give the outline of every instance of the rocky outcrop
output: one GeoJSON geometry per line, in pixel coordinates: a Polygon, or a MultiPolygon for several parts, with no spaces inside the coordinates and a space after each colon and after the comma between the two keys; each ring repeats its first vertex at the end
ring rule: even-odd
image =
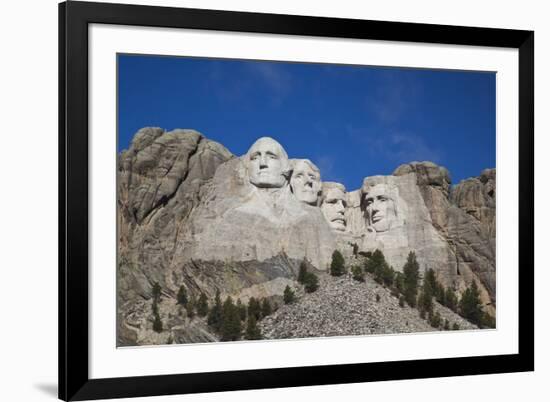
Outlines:
{"type": "MultiPolygon", "coordinates": [[[[214,174],[220,164],[234,157],[224,146],[207,139],[194,130],[176,130],[167,132],[159,128],[143,128],[136,134],[129,149],[119,155],[117,215],[118,223],[118,260],[117,281],[118,329],[125,328],[130,313],[129,306],[136,303],[150,298],[152,285],[156,282],[164,284],[175,250],[181,228],[185,227],[190,213],[200,202],[200,189],[214,174]]],[[[133,340],[132,336],[119,336],[120,344],[132,344],[133,340]]],[[[161,286],[167,295],[174,296],[173,289],[161,286]]]]}
{"type": "MultiPolygon", "coordinates": [[[[452,189],[448,170],[429,162],[414,162],[398,167],[391,176],[367,176],[358,190],[348,191],[339,183],[322,183],[322,172],[307,159],[290,160],[281,144],[269,138],[260,138],[244,156],[236,157],[224,147],[193,130],[165,131],[159,128],[144,128],[136,134],[129,149],[119,154],[118,199],[117,337],[119,346],[177,342],[205,342],[218,340],[203,320],[189,320],[175,299],[180,286],[197,299],[202,292],[212,301],[216,292],[245,302],[252,297],[281,301],[285,286],[294,287],[300,263],[305,260],[310,270],[320,274],[328,269],[333,251],[339,249],[348,261],[379,248],[396,271],[401,271],[409,251],[415,251],[421,269],[434,268],[439,281],[460,293],[474,280],[479,285],[487,312],[495,313],[495,209],[496,189],[495,170],[485,170],[480,177],[465,180],[452,189]],[[155,282],[163,289],[159,311],[165,330],[159,334],[153,331],[151,291],[155,282]]],[[[314,329],[317,334],[332,334],[340,319],[350,321],[356,328],[343,327],[347,334],[396,332],[428,329],[422,326],[405,328],[391,320],[404,320],[401,309],[398,315],[363,312],[368,319],[356,323],[342,311],[325,312],[323,328],[314,329]]],[[[302,314],[308,314],[320,296],[309,295],[302,314]]],[[[372,299],[372,294],[359,292],[348,302],[354,305],[356,298],[372,299]]],[[[354,283],[344,281],[340,285],[339,293],[354,283]]]]}
{"type": "MultiPolygon", "coordinates": [[[[378,284],[367,275],[365,282],[357,282],[349,276],[335,278],[321,274],[319,290],[311,294],[300,294],[300,302],[281,306],[277,311],[260,322],[262,333],[266,339],[280,339],[327,336],[386,334],[413,332],[429,332],[437,330],[430,325],[427,320],[420,318],[418,310],[405,305],[401,307],[397,298],[386,288],[378,284]]],[[[439,312],[443,322],[446,318],[451,328],[456,323],[460,329],[476,329],[477,327],[443,306],[434,302],[434,312],[439,312]]],[[[300,292],[300,286],[295,291],[300,292]]]]}
{"type": "Polygon", "coordinates": [[[495,227],[496,169],[485,169],[478,178],[471,178],[461,182],[455,187],[451,189],[448,171],[430,162],[413,162],[395,169],[394,176],[413,175],[430,216],[433,226],[447,244],[447,248],[453,261],[449,261],[445,270],[449,275],[456,290],[462,292],[474,279],[480,287],[482,299],[488,311],[494,314],[496,296],[495,235],[495,227]]]}

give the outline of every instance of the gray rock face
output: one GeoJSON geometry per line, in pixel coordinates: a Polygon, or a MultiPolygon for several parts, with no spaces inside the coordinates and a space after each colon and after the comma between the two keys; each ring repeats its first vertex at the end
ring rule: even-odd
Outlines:
{"type": "Polygon", "coordinates": [[[293,259],[309,259],[316,268],[321,270],[327,268],[335,245],[330,230],[319,209],[303,203],[292,194],[289,187],[262,190],[247,184],[246,175],[242,158],[237,158],[219,167],[211,183],[205,189],[204,201],[191,215],[188,223],[189,228],[182,244],[177,247],[177,256],[183,260],[216,260],[229,262],[242,261],[264,261],[283,253],[293,259]]]}
{"type": "MultiPolygon", "coordinates": [[[[281,299],[285,286],[294,286],[300,263],[305,259],[311,270],[324,271],[329,267],[333,251],[338,248],[347,260],[354,259],[358,253],[380,249],[394,269],[401,271],[410,250],[415,251],[422,270],[433,267],[440,281],[460,292],[474,280],[478,283],[488,311],[494,313],[495,289],[495,236],[496,174],[494,168],[483,171],[480,177],[466,180],[451,189],[448,170],[429,162],[414,162],[398,167],[392,176],[366,176],[360,189],[347,192],[340,183],[320,183],[321,172],[308,160],[289,160],[281,144],[270,138],[259,139],[244,156],[236,157],[220,144],[209,140],[194,130],[165,131],[159,128],[143,128],[136,134],[130,148],[119,155],[118,190],[118,259],[117,284],[118,345],[134,345],[177,342],[205,342],[218,340],[202,319],[188,319],[174,298],[182,285],[195,299],[203,292],[211,301],[217,292],[245,302],[252,297],[281,299]],[[156,281],[162,287],[162,301],[159,311],[166,330],[159,335],[152,330],[151,288],[156,281]],[[299,173],[316,177],[298,177],[299,173]]],[[[382,320],[374,333],[407,330],[382,320]]]]}
{"type": "Polygon", "coordinates": [[[415,175],[418,190],[422,196],[434,227],[447,244],[447,248],[454,261],[449,263],[444,269],[449,274],[448,278],[459,292],[463,291],[474,279],[479,285],[483,302],[486,304],[487,311],[494,314],[496,296],[495,235],[495,227],[496,169],[485,169],[479,178],[472,178],[461,182],[451,190],[448,171],[429,162],[415,162],[398,167],[393,175],[415,175]]]}
{"type": "MultiPolygon", "coordinates": [[[[418,310],[406,306],[400,307],[397,297],[391,295],[389,290],[379,285],[367,276],[364,283],[357,282],[349,276],[336,278],[321,274],[319,290],[314,293],[302,295],[299,303],[284,305],[273,314],[263,319],[260,324],[263,336],[267,339],[279,339],[330,336],[385,334],[415,332],[429,332],[439,330],[430,326],[427,320],[419,318],[418,310]]],[[[443,321],[447,319],[451,327],[455,322],[461,330],[478,328],[442,305],[434,302],[434,311],[439,312],[443,321]]]]}
{"type": "MultiPolygon", "coordinates": [[[[173,295],[173,291],[164,286],[168,270],[173,257],[180,228],[184,227],[190,213],[200,201],[200,189],[214,174],[219,165],[234,156],[221,145],[205,138],[195,130],[177,130],[166,132],[158,128],[144,128],[137,133],[129,150],[122,152],[119,158],[118,186],[118,249],[117,296],[119,329],[124,327],[123,323],[128,315],[130,306],[138,301],[150,298],[153,283],[158,282],[167,294],[173,295]]],[[[122,343],[132,344],[132,337],[119,339],[122,343]]]]}
{"type": "Polygon", "coordinates": [[[389,264],[393,266],[395,270],[401,271],[410,250],[415,251],[421,270],[431,268],[435,270],[441,282],[448,286],[454,283],[456,268],[456,260],[449,248],[445,238],[434,226],[429,210],[422,196],[415,173],[407,173],[402,175],[369,177],[365,179],[361,191],[364,228],[360,228],[360,232],[371,234],[365,237],[360,249],[362,251],[373,251],[378,248],[383,252],[389,264]],[[380,197],[378,202],[370,199],[380,197]]]}

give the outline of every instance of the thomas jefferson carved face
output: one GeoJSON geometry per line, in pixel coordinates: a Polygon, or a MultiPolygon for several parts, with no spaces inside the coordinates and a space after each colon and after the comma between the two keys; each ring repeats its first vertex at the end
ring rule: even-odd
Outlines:
{"type": "Polygon", "coordinates": [[[386,184],[378,184],[369,188],[364,197],[365,207],[367,215],[367,221],[369,226],[373,227],[376,232],[384,232],[390,229],[397,219],[395,203],[394,199],[390,196],[391,192],[386,184]]]}
{"type": "Polygon", "coordinates": [[[254,185],[261,188],[279,188],[284,186],[287,181],[287,177],[289,170],[288,156],[280,144],[272,138],[264,137],[256,141],[249,150],[246,157],[250,181],[254,185]]]}
{"type": "Polygon", "coordinates": [[[346,227],[346,220],[344,215],[346,204],[345,190],[344,186],[338,183],[323,183],[323,200],[321,205],[321,209],[327,221],[333,230],[341,231],[345,231],[346,227]]]}
{"type": "Polygon", "coordinates": [[[312,205],[316,205],[319,195],[321,189],[320,174],[319,170],[313,163],[306,159],[298,159],[291,162],[293,170],[290,182],[292,190],[296,197],[303,202],[312,205]]]}

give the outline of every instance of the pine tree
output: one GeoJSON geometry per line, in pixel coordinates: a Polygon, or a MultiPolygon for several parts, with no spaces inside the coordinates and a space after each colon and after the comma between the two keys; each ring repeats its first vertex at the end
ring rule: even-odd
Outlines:
{"type": "Polygon", "coordinates": [[[376,302],[380,302],[380,298],[381,299],[379,294],[376,294],[375,299],[376,297],[376,302]]]}
{"type": "Polygon", "coordinates": [[[430,316],[433,310],[433,295],[434,291],[432,287],[435,283],[435,277],[431,278],[428,270],[423,282],[422,290],[418,298],[418,310],[426,312],[430,316]]]}
{"type": "Polygon", "coordinates": [[[152,288],[152,293],[153,301],[157,303],[160,301],[161,292],[161,288],[158,282],[155,282],[152,288]]]}
{"type": "Polygon", "coordinates": [[[353,266],[352,266],[351,270],[353,277],[353,279],[360,282],[364,282],[365,280],[365,275],[363,270],[361,266],[355,265],[353,266]]]}
{"type": "Polygon", "coordinates": [[[305,279],[304,288],[307,293],[311,293],[315,292],[318,288],[318,276],[311,272],[308,272],[305,279]]]}
{"type": "Polygon", "coordinates": [[[257,340],[262,339],[262,337],[260,329],[257,325],[257,323],[256,318],[252,315],[248,317],[247,325],[245,333],[245,339],[250,340],[257,340]]]}
{"type": "Polygon", "coordinates": [[[163,330],[163,325],[159,315],[158,316],[158,313],[154,315],[153,328],[154,331],[158,333],[162,332],[163,330]]]}
{"type": "Polygon", "coordinates": [[[201,292],[198,302],[197,307],[197,313],[200,317],[204,317],[208,314],[208,310],[209,310],[207,298],[205,294],[201,292]]]}
{"type": "Polygon", "coordinates": [[[451,287],[448,287],[445,292],[445,306],[447,307],[454,312],[456,312],[457,311],[458,301],[457,297],[455,293],[452,289],[451,287]]]}
{"type": "Polygon", "coordinates": [[[374,275],[377,276],[377,272],[381,272],[384,264],[386,261],[382,251],[376,249],[366,261],[365,264],[365,271],[374,275]]]}
{"type": "Polygon", "coordinates": [[[445,305],[447,304],[446,297],[446,291],[444,286],[438,282],[436,284],[435,293],[435,297],[438,302],[443,305],[445,305]]]}
{"type": "Polygon", "coordinates": [[[295,300],[295,294],[288,285],[285,288],[283,298],[285,304],[290,304],[294,302],[295,300]]]}
{"type": "Polygon", "coordinates": [[[208,324],[218,333],[220,333],[223,319],[222,314],[222,307],[219,289],[216,293],[215,298],[214,304],[209,313],[208,318],[208,324]]]}
{"type": "Polygon", "coordinates": [[[272,312],[272,308],[271,305],[268,300],[264,298],[262,302],[261,309],[262,318],[269,316],[272,312]]]}
{"type": "Polygon", "coordinates": [[[236,305],[237,308],[239,312],[240,319],[241,321],[245,321],[247,316],[247,310],[246,306],[242,303],[240,299],[238,299],[236,305]]]}
{"type": "Polygon", "coordinates": [[[464,292],[460,301],[459,308],[460,306],[460,314],[471,322],[480,326],[483,313],[482,308],[479,292],[477,285],[473,280],[471,284],[464,292]]]}
{"type": "Polygon", "coordinates": [[[345,272],[345,261],[341,253],[337,250],[335,250],[332,255],[332,259],[330,269],[330,274],[333,276],[340,276],[344,274],[345,272]]]}
{"type": "Polygon", "coordinates": [[[254,316],[254,317],[258,322],[261,318],[261,307],[260,302],[253,297],[252,296],[249,300],[248,307],[248,317],[254,316]]]}
{"type": "Polygon", "coordinates": [[[440,313],[436,311],[436,312],[430,315],[430,325],[435,328],[439,328],[441,324],[441,318],[440,313]]]}
{"type": "Polygon", "coordinates": [[[384,255],[381,250],[376,249],[372,254],[370,258],[368,258],[365,264],[365,271],[374,275],[375,281],[386,286],[390,286],[394,283],[395,272],[391,266],[387,262],[384,255]]]}
{"type": "Polygon", "coordinates": [[[195,316],[196,302],[196,301],[193,295],[191,297],[185,307],[187,314],[187,316],[191,319],[195,316]]]}
{"type": "Polygon", "coordinates": [[[452,330],[459,330],[460,328],[458,324],[459,323],[454,322],[456,323],[453,323],[452,330]]]}
{"type": "Polygon", "coordinates": [[[449,319],[445,318],[444,325],[443,329],[445,330],[449,330],[450,329],[450,325],[448,320],[449,319]]]}
{"type": "Polygon", "coordinates": [[[424,281],[425,283],[427,282],[429,286],[432,291],[434,294],[437,287],[437,281],[434,270],[430,268],[425,271],[424,281]]]}
{"type": "Polygon", "coordinates": [[[184,306],[186,305],[188,301],[187,294],[185,287],[182,285],[181,285],[178,292],[177,297],[177,299],[178,303],[184,306]]]}
{"type": "Polygon", "coordinates": [[[415,307],[418,290],[419,272],[419,265],[416,258],[415,252],[411,251],[408,256],[407,261],[403,268],[404,282],[403,280],[404,292],[403,292],[406,301],[411,307],[415,307]]]}
{"type": "Polygon", "coordinates": [[[395,288],[396,288],[399,293],[403,294],[404,288],[404,277],[403,273],[399,272],[395,272],[394,283],[395,288]]]}
{"type": "Polygon", "coordinates": [[[297,279],[299,283],[304,284],[307,272],[307,263],[305,259],[304,258],[300,264],[298,277],[297,279]]]}
{"type": "Polygon", "coordinates": [[[241,327],[240,315],[230,296],[228,296],[222,307],[222,314],[223,320],[221,332],[221,341],[234,341],[239,339],[241,335],[242,328],[241,327]]]}
{"type": "Polygon", "coordinates": [[[385,286],[392,286],[394,282],[395,274],[393,267],[386,263],[382,271],[382,281],[385,286]]]}

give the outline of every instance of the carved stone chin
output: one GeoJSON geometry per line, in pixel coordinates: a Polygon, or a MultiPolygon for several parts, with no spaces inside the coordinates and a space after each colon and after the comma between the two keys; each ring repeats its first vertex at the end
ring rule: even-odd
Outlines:
{"type": "Polygon", "coordinates": [[[253,144],[246,155],[247,166],[250,183],[259,188],[280,188],[286,185],[288,181],[289,164],[287,154],[281,145],[273,139],[268,137],[262,137],[253,144]]]}
{"type": "Polygon", "coordinates": [[[398,221],[397,216],[397,208],[393,193],[396,191],[387,184],[377,184],[367,189],[364,195],[364,199],[367,222],[367,226],[372,227],[377,233],[387,231],[394,227],[398,221]]]}
{"type": "Polygon", "coordinates": [[[321,209],[325,218],[333,230],[340,231],[345,231],[347,224],[345,216],[346,202],[346,197],[345,188],[341,183],[325,182],[323,185],[321,209]]]}
{"type": "Polygon", "coordinates": [[[321,189],[320,172],[318,168],[310,161],[306,159],[295,159],[291,161],[292,175],[290,181],[291,188],[296,198],[305,203],[312,205],[317,205],[317,203],[321,189]]]}

